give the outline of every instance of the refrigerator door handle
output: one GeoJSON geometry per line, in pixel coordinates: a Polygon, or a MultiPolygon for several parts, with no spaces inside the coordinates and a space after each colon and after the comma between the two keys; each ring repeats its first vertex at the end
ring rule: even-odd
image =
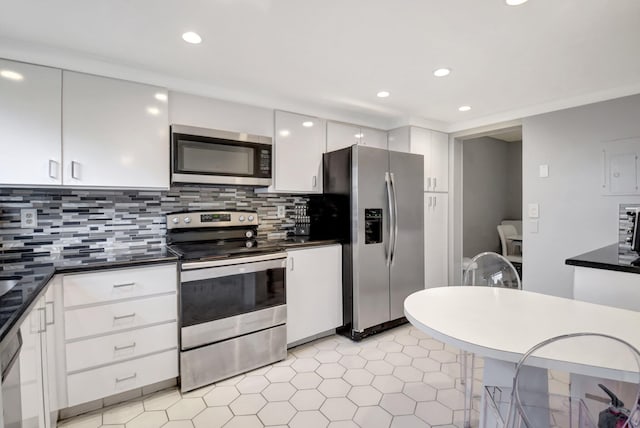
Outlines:
{"type": "Polygon", "coordinates": [[[393,192],[393,213],[394,211],[393,220],[393,245],[390,257],[391,263],[392,265],[394,260],[397,245],[398,227],[398,208],[396,190],[394,179],[394,174],[390,172],[391,182],[391,188],[393,192]]]}
{"type": "Polygon", "coordinates": [[[390,174],[389,172],[385,172],[385,181],[387,193],[388,202],[389,218],[389,244],[387,253],[386,262],[387,267],[391,266],[392,259],[392,255],[393,247],[395,244],[394,226],[395,220],[395,215],[393,201],[392,188],[390,174]]]}

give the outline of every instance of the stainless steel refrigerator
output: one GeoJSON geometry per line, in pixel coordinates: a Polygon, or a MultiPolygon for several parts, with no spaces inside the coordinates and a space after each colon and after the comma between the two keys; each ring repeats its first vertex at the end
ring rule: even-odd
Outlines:
{"type": "Polygon", "coordinates": [[[353,146],[324,154],[324,199],[310,202],[321,214],[315,216],[317,232],[325,236],[343,237],[343,282],[344,326],[341,332],[356,340],[406,321],[404,317],[403,304],[405,298],[413,292],[424,289],[424,273],[423,156],[362,146],[353,146]]]}

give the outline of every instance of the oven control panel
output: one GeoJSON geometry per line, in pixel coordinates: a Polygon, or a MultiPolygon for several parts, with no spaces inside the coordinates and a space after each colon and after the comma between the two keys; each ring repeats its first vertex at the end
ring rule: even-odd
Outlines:
{"type": "Polygon", "coordinates": [[[238,211],[195,211],[191,212],[184,212],[167,214],[166,219],[167,229],[222,227],[245,226],[254,226],[258,225],[258,216],[256,212],[238,211]]]}

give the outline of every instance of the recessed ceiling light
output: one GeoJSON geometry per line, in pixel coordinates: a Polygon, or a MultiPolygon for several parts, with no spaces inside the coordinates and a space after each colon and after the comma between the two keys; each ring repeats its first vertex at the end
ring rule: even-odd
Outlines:
{"type": "Polygon", "coordinates": [[[520,5],[524,3],[529,0],[506,0],[506,4],[512,6],[516,6],[520,5]]]}
{"type": "Polygon", "coordinates": [[[23,75],[17,72],[9,70],[0,70],[0,76],[7,79],[16,81],[20,81],[24,79],[23,75]]]}
{"type": "Polygon", "coordinates": [[[381,91],[377,93],[377,97],[382,98],[386,98],[390,96],[390,93],[387,91],[381,91]]]}
{"type": "Polygon", "coordinates": [[[156,93],[154,97],[158,100],[161,101],[167,101],[168,97],[167,98],[167,94],[163,93],[156,93]]]}
{"type": "Polygon", "coordinates": [[[433,74],[437,77],[444,77],[449,75],[451,71],[451,69],[447,68],[439,68],[435,70],[434,70],[433,74]]]}
{"type": "Polygon", "coordinates": [[[311,121],[306,121],[302,123],[303,126],[309,128],[309,127],[313,127],[314,123],[311,121]]]}
{"type": "Polygon", "coordinates": [[[471,107],[467,105],[463,105],[465,106],[460,106],[458,109],[459,111],[464,112],[471,110],[471,107]]]}
{"type": "Polygon", "coordinates": [[[290,135],[290,131],[286,129],[284,129],[279,131],[279,135],[283,137],[286,137],[290,135]]]}
{"type": "Polygon", "coordinates": [[[151,115],[152,115],[156,116],[160,114],[160,109],[156,107],[147,107],[147,112],[151,115]]]}
{"type": "Polygon", "coordinates": [[[201,36],[194,32],[189,31],[191,32],[185,32],[182,36],[183,40],[188,43],[194,44],[198,44],[202,42],[202,40],[201,36]]]}

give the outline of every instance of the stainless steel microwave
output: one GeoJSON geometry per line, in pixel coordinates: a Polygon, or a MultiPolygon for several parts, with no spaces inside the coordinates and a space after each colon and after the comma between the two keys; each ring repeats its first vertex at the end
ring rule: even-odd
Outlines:
{"type": "Polygon", "coordinates": [[[171,125],[171,183],[189,183],[267,186],[272,184],[272,137],[263,136],[180,125],[171,125]]]}

